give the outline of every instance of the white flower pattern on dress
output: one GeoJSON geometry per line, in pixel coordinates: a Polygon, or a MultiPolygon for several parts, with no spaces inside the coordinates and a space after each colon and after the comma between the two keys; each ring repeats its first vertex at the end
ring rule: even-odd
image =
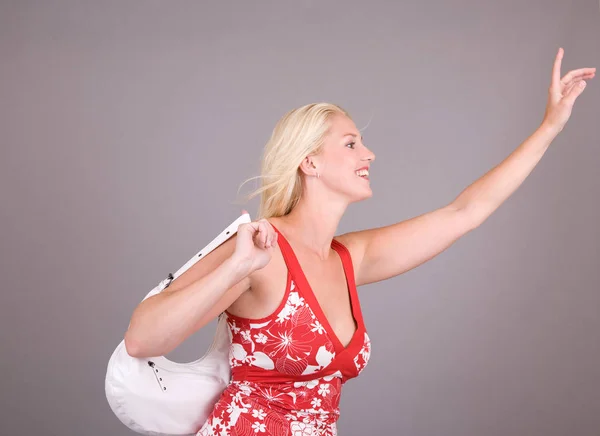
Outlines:
{"type": "Polygon", "coordinates": [[[355,355],[354,362],[358,371],[362,371],[368,362],[370,357],[371,347],[370,340],[368,336],[365,331],[364,339],[364,343],[362,348],[358,355],[355,355]]]}
{"type": "Polygon", "coordinates": [[[331,338],[303,297],[298,293],[294,281],[291,281],[287,299],[282,309],[267,321],[255,324],[230,316],[228,322],[232,335],[229,356],[232,371],[242,368],[254,368],[289,376],[291,381],[274,383],[232,379],[208,419],[197,433],[197,436],[231,435],[240,436],[262,435],[267,436],[336,436],[341,388],[346,378],[356,376],[364,369],[370,356],[370,341],[366,332],[360,350],[349,357],[349,364],[356,366],[356,373],[350,376],[344,375],[338,368],[329,374],[321,375],[335,361],[337,355],[331,338]],[[316,378],[306,378],[300,381],[292,380],[297,376],[308,377],[314,373],[316,378]]]}
{"type": "Polygon", "coordinates": [[[320,323],[319,321],[315,319],[315,320],[311,325],[312,328],[311,329],[312,332],[316,332],[319,334],[323,334],[325,333],[325,329],[324,328],[320,323]]]}
{"type": "Polygon", "coordinates": [[[255,341],[257,343],[261,344],[265,344],[267,341],[267,336],[262,333],[257,334],[259,335],[254,335],[255,341]]]}

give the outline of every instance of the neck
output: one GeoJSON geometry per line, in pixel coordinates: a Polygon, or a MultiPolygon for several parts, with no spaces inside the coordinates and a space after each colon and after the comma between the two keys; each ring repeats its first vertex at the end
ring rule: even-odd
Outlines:
{"type": "Polygon", "coordinates": [[[340,221],[347,207],[346,202],[329,198],[325,194],[316,199],[314,196],[304,195],[289,214],[274,220],[274,224],[279,228],[278,223],[282,223],[283,231],[287,239],[292,239],[295,246],[299,245],[304,249],[314,253],[323,261],[330,256],[332,238],[333,239],[340,221]]]}

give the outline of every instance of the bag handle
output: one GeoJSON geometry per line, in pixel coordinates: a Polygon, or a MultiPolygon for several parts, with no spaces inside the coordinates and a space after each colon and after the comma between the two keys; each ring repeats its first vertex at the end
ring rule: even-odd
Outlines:
{"type": "Polygon", "coordinates": [[[169,273],[168,279],[170,279],[168,283],[165,287],[169,286],[171,282],[189,269],[203,257],[204,257],[236,234],[239,226],[244,223],[249,223],[251,220],[249,214],[247,213],[242,215],[238,218],[225,229],[206,246],[187,262],[174,274],[169,273]]]}
{"type": "Polygon", "coordinates": [[[144,298],[144,300],[159,293],[168,287],[172,282],[174,280],[184,273],[202,258],[204,257],[218,247],[237,233],[238,227],[242,224],[251,222],[250,214],[244,213],[229,225],[216,237],[207,245],[174,273],[169,273],[166,279],[165,279],[153,290],[144,298]]]}

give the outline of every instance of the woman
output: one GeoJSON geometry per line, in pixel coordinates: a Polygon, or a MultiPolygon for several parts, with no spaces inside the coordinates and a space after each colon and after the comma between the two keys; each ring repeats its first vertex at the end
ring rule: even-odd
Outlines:
{"type": "Polygon", "coordinates": [[[504,161],[466,189],[449,205],[415,218],[385,227],[334,236],[340,220],[349,204],[370,197],[369,168],[376,157],[366,146],[350,116],[340,107],[330,104],[312,104],[291,111],[278,122],[266,147],[262,168],[263,186],[257,193],[262,194],[258,220],[240,226],[236,235],[176,279],[165,291],[142,302],[134,312],[124,341],[129,354],[138,357],[165,355],[224,311],[233,337],[230,352],[232,380],[197,435],[335,435],[341,386],[345,381],[358,375],[366,365],[370,354],[370,344],[361,313],[356,287],[394,277],[423,263],[445,250],[460,237],[478,226],[514,192],[536,165],[569,118],[574,103],[588,80],[595,76],[595,67],[573,70],[560,79],[560,68],[563,52],[560,48],[554,63],[545,115],[539,128],[504,161]]]}

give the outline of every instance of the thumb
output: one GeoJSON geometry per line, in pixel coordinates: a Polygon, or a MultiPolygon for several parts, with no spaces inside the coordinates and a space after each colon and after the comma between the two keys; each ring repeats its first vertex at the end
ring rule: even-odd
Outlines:
{"type": "Polygon", "coordinates": [[[573,105],[578,96],[583,92],[586,86],[586,82],[582,80],[581,80],[572,87],[564,98],[564,102],[568,104],[569,105],[573,105]]]}

